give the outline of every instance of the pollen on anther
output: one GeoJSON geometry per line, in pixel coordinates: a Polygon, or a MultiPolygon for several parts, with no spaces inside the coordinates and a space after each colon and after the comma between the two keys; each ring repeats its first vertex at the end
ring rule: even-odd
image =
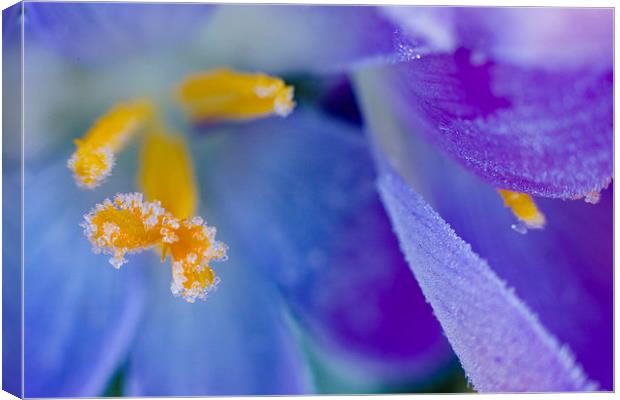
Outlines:
{"type": "MultiPolygon", "coordinates": [[[[498,189],[498,192],[504,201],[504,205],[509,208],[524,226],[520,230],[523,234],[523,229],[527,228],[532,229],[541,229],[545,226],[546,220],[544,214],[539,210],[531,196],[524,193],[515,192],[507,190],[498,189]]],[[[519,227],[522,225],[514,225],[519,227]]]]}
{"type": "Polygon", "coordinates": [[[76,150],[67,162],[67,166],[73,173],[77,184],[81,187],[92,189],[100,184],[110,173],[115,163],[115,155],[125,144],[130,137],[152,116],[153,110],[149,102],[145,100],[135,100],[135,101],[119,104],[97,120],[83,138],[75,140],[76,150]]]}
{"type": "Polygon", "coordinates": [[[181,296],[189,302],[204,298],[218,284],[215,274],[211,267],[211,262],[225,260],[227,248],[224,244],[215,240],[215,229],[207,226],[199,216],[189,219],[178,219],[162,207],[158,201],[147,202],[140,193],[119,194],[112,200],[107,199],[86,215],[83,225],[85,234],[97,252],[111,255],[110,262],[115,268],[119,268],[127,262],[125,255],[158,248],[162,255],[162,261],[169,255],[172,262],[172,282],[171,289],[173,294],[181,296]]]}
{"type": "Polygon", "coordinates": [[[283,80],[260,73],[243,73],[224,68],[221,68],[190,76],[179,85],[176,91],[176,98],[180,106],[190,118],[198,122],[210,122],[226,120],[248,120],[271,115],[276,115],[284,117],[291,113],[295,105],[293,87],[285,84],[283,80]]]}

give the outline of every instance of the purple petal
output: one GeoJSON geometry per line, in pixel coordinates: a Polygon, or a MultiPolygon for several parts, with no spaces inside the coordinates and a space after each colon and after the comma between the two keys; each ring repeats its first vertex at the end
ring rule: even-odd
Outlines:
{"type": "Polygon", "coordinates": [[[188,43],[197,30],[205,23],[214,6],[206,4],[158,4],[80,3],[30,2],[25,4],[26,20],[25,27],[37,40],[46,42],[54,48],[70,58],[87,65],[114,63],[142,53],[155,51],[160,52],[176,48],[188,43]]]}
{"type": "Polygon", "coordinates": [[[613,61],[613,8],[511,7],[383,7],[381,11],[387,17],[406,34],[421,44],[417,50],[425,53],[434,52],[451,53],[461,47],[476,50],[478,58],[490,58],[494,60],[524,67],[558,70],[588,68],[599,65],[603,68],[611,68],[613,61]]]}
{"type": "MultiPolygon", "coordinates": [[[[532,65],[528,62],[518,62],[507,56],[497,56],[482,45],[475,47],[477,43],[496,43],[503,53],[514,56],[524,47],[503,39],[506,30],[528,29],[533,23],[540,28],[543,23],[537,19],[526,25],[523,18],[507,18],[505,22],[509,27],[496,34],[491,23],[483,16],[490,18],[496,13],[477,10],[477,17],[465,27],[457,26],[466,38],[463,43],[456,43],[453,53],[424,54],[418,59],[373,72],[380,81],[381,90],[379,96],[395,110],[397,121],[411,131],[422,135],[464,166],[495,186],[542,196],[569,199],[579,197],[606,187],[612,176],[612,125],[613,109],[611,65],[603,55],[609,55],[609,46],[597,51],[601,56],[586,57],[578,50],[590,42],[583,40],[578,43],[564,43],[564,52],[571,51],[577,61],[563,64],[565,68],[532,65]]],[[[611,30],[603,23],[601,28],[611,39],[611,30]]],[[[554,61],[555,52],[544,55],[554,61]]],[[[560,36],[563,31],[549,33],[560,36]]],[[[588,40],[597,40],[598,34],[588,40]]],[[[506,10],[506,16],[514,16],[506,10]]]]}
{"type": "Polygon", "coordinates": [[[366,63],[391,61],[398,55],[396,44],[398,37],[397,30],[391,22],[379,12],[378,7],[356,6],[248,5],[227,5],[219,8],[211,21],[205,37],[204,47],[210,49],[208,58],[211,62],[229,64],[237,67],[255,69],[274,73],[308,71],[331,72],[366,63]]]}
{"type": "Polygon", "coordinates": [[[202,165],[205,199],[220,206],[227,216],[228,230],[240,236],[240,246],[236,251],[247,254],[261,271],[276,282],[296,316],[317,342],[333,357],[346,364],[349,372],[362,374],[371,391],[374,384],[417,382],[437,372],[452,356],[438,324],[405,263],[375,189],[375,175],[365,139],[356,128],[301,109],[286,119],[270,119],[254,123],[223,135],[215,146],[204,152],[202,165]]]}
{"type": "MultiPolygon", "coordinates": [[[[561,202],[557,200],[538,201],[538,205],[546,215],[547,225],[543,231],[532,231],[523,237],[509,228],[514,221],[511,213],[500,205],[494,190],[457,175],[449,178],[448,182],[461,177],[458,184],[448,185],[438,189],[434,186],[437,209],[463,239],[473,246],[477,253],[488,261],[498,276],[510,283],[524,302],[535,311],[542,324],[562,342],[568,345],[590,378],[596,380],[602,389],[611,390],[613,379],[613,289],[612,190],[606,190],[602,195],[600,203],[595,206],[582,202],[561,202]],[[460,199],[457,203],[446,196],[460,199]]],[[[437,180],[438,186],[446,183],[447,179],[437,180]]]]}
{"type": "Polygon", "coordinates": [[[582,201],[537,200],[541,209],[547,216],[547,225],[544,230],[530,232],[526,235],[519,235],[511,229],[511,225],[517,222],[494,188],[466,171],[431,145],[402,129],[390,115],[390,110],[373,95],[376,88],[370,80],[360,80],[359,84],[369,126],[373,130],[377,145],[399,172],[450,225],[458,236],[474,247],[474,251],[490,263],[494,273],[514,287],[520,298],[536,313],[544,327],[561,342],[569,345],[589,376],[599,382],[604,390],[611,388],[612,370],[612,256],[612,207],[609,190],[602,193],[601,202],[594,207],[582,201]]]}
{"type": "Polygon", "coordinates": [[[463,240],[471,244],[477,253],[489,262],[495,272],[512,286],[527,305],[534,310],[546,328],[571,348],[589,376],[598,381],[603,389],[612,389],[613,345],[612,313],[613,295],[612,277],[613,273],[613,217],[612,192],[609,188],[601,194],[601,200],[596,206],[580,201],[564,201],[545,199],[536,201],[548,220],[543,231],[532,231],[525,235],[519,235],[509,227],[516,222],[510,211],[503,207],[501,199],[493,188],[468,174],[457,165],[439,155],[436,150],[418,140],[404,141],[402,145],[408,149],[408,161],[400,161],[401,170],[419,182],[425,197],[463,240]]]}
{"type": "MultiPolygon", "coordinates": [[[[51,166],[26,164],[25,182],[24,219],[24,373],[25,396],[40,397],[96,396],[101,395],[106,385],[124,357],[137,326],[142,306],[143,294],[141,283],[136,268],[124,268],[118,271],[113,269],[105,256],[93,254],[79,224],[83,219],[83,214],[101,200],[101,193],[87,192],[77,189],[63,159],[51,166]]],[[[126,189],[130,182],[122,183],[112,176],[109,185],[126,189]]]]}
{"type": "MultiPolygon", "coordinates": [[[[221,279],[218,289],[205,300],[190,304],[170,293],[170,269],[161,265],[157,257],[151,257],[144,277],[150,282],[146,317],[130,354],[127,381],[127,394],[131,396],[213,396],[236,395],[290,395],[308,393],[311,389],[305,360],[285,319],[279,295],[262,276],[254,270],[253,259],[244,259],[237,246],[226,237],[225,230],[214,218],[209,223],[218,226],[218,239],[225,241],[230,247],[228,262],[213,265],[221,279]]],[[[206,211],[201,215],[210,216],[217,213],[206,211]]]]}
{"type": "Polygon", "coordinates": [[[391,167],[384,166],[379,182],[379,186],[382,197],[400,240],[401,246],[414,273],[471,381],[478,391],[567,391],[592,389],[591,385],[567,348],[561,346],[520,298],[451,228],[420,196],[413,191],[391,167]]]}
{"type": "Polygon", "coordinates": [[[482,38],[489,38],[488,42],[481,46],[494,59],[519,66],[552,70],[609,69],[613,64],[613,9],[579,8],[503,8],[499,7],[490,10],[485,8],[459,9],[456,32],[460,36],[462,46],[476,49],[482,38]]]}

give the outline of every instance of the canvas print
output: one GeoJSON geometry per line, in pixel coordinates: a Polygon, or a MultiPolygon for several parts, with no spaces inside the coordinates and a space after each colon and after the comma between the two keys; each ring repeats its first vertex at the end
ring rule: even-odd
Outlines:
{"type": "Polygon", "coordinates": [[[2,389],[19,397],[191,396],[495,392],[613,391],[613,8],[378,6],[24,1],[2,11],[3,91],[3,358],[2,389]]]}

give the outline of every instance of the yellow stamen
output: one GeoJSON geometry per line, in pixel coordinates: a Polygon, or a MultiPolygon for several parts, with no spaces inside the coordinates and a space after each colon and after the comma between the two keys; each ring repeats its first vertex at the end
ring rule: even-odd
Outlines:
{"type": "Polygon", "coordinates": [[[142,150],[140,171],[138,177],[140,185],[147,201],[159,200],[164,208],[177,218],[187,218],[195,214],[197,202],[197,192],[190,154],[182,137],[178,136],[169,136],[161,130],[150,133],[147,137],[142,150]]]}
{"type": "Polygon", "coordinates": [[[170,254],[172,259],[173,279],[171,290],[175,295],[182,294],[187,298],[187,296],[198,297],[204,288],[216,284],[216,277],[209,265],[211,258],[220,260],[225,257],[226,247],[214,241],[215,229],[206,227],[200,217],[196,217],[191,220],[185,219],[180,222],[179,227],[174,231],[179,240],[164,244],[164,253],[170,254]]]}
{"type": "Polygon", "coordinates": [[[506,190],[498,189],[498,191],[504,201],[504,205],[512,210],[513,214],[529,228],[534,229],[542,229],[546,223],[544,214],[539,211],[533,199],[528,194],[516,192],[506,190]]]}
{"type": "Polygon", "coordinates": [[[210,266],[211,261],[221,261],[226,259],[227,246],[215,240],[215,229],[206,225],[201,218],[179,219],[163,208],[158,201],[152,202],[144,202],[142,193],[120,194],[111,201],[107,199],[86,216],[83,225],[86,235],[93,245],[94,251],[112,255],[110,262],[116,269],[126,262],[124,255],[158,247],[162,249],[162,261],[169,253],[172,261],[172,279],[171,289],[174,294],[183,296],[187,302],[194,302],[197,298],[202,299],[217,285],[218,280],[210,266]]]}
{"type": "Polygon", "coordinates": [[[293,100],[293,87],[287,85],[280,79],[258,73],[254,74],[242,73],[222,68],[191,76],[182,82],[177,89],[177,99],[181,107],[192,120],[199,122],[207,121],[209,122],[225,120],[246,120],[275,114],[281,116],[287,116],[292,110],[295,104],[293,100]]]}
{"type": "Polygon", "coordinates": [[[78,185],[91,189],[99,185],[110,172],[115,162],[115,153],[122,149],[127,140],[136,132],[151,118],[153,111],[151,104],[146,100],[141,99],[121,104],[114,107],[106,114],[99,118],[83,138],[75,140],[76,150],[68,162],[68,166],[73,172],[78,185]]]}

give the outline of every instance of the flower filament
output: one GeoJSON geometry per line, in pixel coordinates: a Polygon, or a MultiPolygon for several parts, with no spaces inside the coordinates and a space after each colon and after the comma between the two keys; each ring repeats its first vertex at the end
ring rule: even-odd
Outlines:
{"type": "MultiPolygon", "coordinates": [[[[227,247],[215,239],[215,228],[207,226],[200,217],[194,217],[198,200],[197,189],[190,154],[182,137],[178,135],[170,135],[150,101],[139,99],[118,104],[97,120],[83,138],[75,140],[76,148],[68,163],[79,186],[91,189],[99,185],[110,172],[115,162],[115,156],[137,132],[146,132],[141,154],[138,181],[143,193],[119,194],[112,200],[107,199],[84,217],[83,228],[96,253],[102,252],[111,255],[110,262],[116,269],[126,263],[126,255],[152,249],[160,252],[162,263],[169,255],[172,263],[172,278],[171,291],[189,302],[206,298],[207,293],[217,285],[218,279],[210,266],[211,262],[226,260],[227,247]]],[[[233,120],[246,120],[272,115],[287,116],[294,107],[292,87],[286,86],[282,80],[262,74],[247,74],[225,69],[218,69],[188,77],[177,87],[177,100],[179,105],[194,122],[233,120]]]]}
{"type": "Polygon", "coordinates": [[[141,189],[148,201],[159,200],[165,209],[178,218],[188,218],[195,214],[198,198],[194,174],[190,154],[182,136],[168,134],[164,128],[160,126],[153,131],[149,131],[142,147],[140,163],[140,169],[138,173],[138,182],[141,189]]]}

